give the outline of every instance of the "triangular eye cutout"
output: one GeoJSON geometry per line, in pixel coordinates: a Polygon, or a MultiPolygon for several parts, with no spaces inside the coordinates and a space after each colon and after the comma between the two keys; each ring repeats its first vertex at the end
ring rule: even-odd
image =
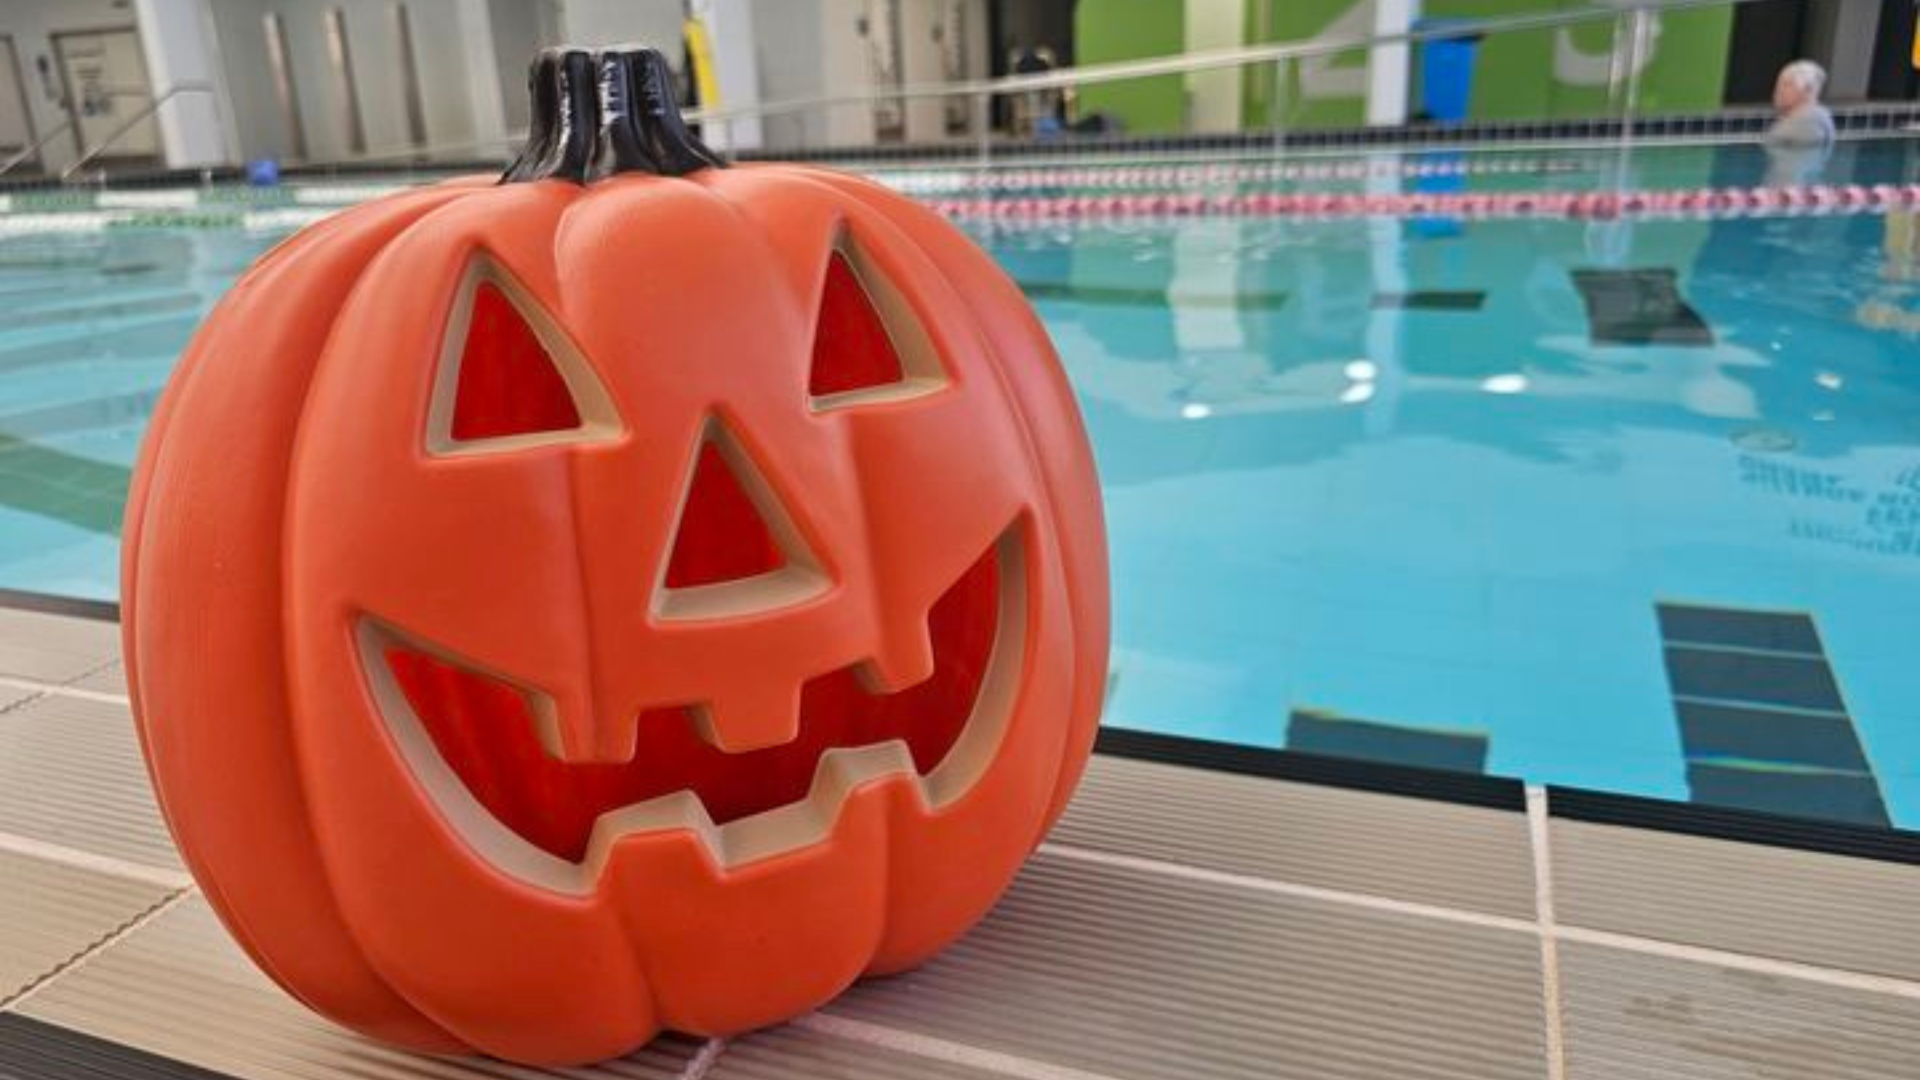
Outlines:
{"type": "Polygon", "coordinates": [[[810,393],[816,398],[901,383],[905,376],[902,362],[888,331],[865,288],[844,254],[836,250],[829,259],[815,337],[809,383],[810,393]]]}
{"type": "Polygon", "coordinates": [[[566,380],[526,318],[495,283],[483,280],[475,286],[471,314],[458,362],[458,375],[449,433],[455,443],[572,430],[581,427],[582,419],[566,380]]]}
{"type": "Polygon", "coordinates": [[[666,588],[674,589],[713,585],[759,576],[781,569],[787,562],[780,543],[722,449],[717,434],[710,434],[702,443],[687,491],[665,577],[666,588]]]}

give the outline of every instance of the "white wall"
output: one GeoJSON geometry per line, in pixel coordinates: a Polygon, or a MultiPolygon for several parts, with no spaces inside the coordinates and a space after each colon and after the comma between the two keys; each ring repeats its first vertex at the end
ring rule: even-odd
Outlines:
{"type": "MultiPolygon", "coordinates": [[[[759,87],[764,101],[858,93],[872,86],[866,40],[857,29],[866,11],[866,0],[756,0],[753,7],[759,51],[759,87]]],[[[767,116],[763,122],[763,138],[768,148],[870,144],[874,138],[874,118],[871,106],[861,105],[767,116]]]]}
{"type": "MultiPolygon", "coordinates": [[[[368,154],[392,153],[410,148],[402,61],[392,21],[392,0],[209,0],[231,103],[232,121],[242,157],[280,156],[288,153],[278,97],[265,56],[263,16],[272,10],[285,22],[290,66],[310,160],[350,157],[347,126],[339,110],[337,84],[327,54],[324,20],[327,10],[338,6],[345,15],[349,56],[368,154]]],[[[457,146],[448,156],[496,156],[504,151],[506,96],[487,0],[407,0],[428,146],[457,146]]],[[[515,95],[524,97],[524,70],[513,81],[515,95]]]]}
{"type": "Polygon", "coordinates": [[[562,0],[562,24],[566,44],[587,47],[633,44],[656,48],[667,56],[677,70],[682,63],[681,29],[683,20],[681,0],[562,0]]]}
{"type": "MultiPolygon", "coordinates": [[[[11,35],[21,65],[29,113],[37,136],[43,136],[68,119],[60,100],[60,81],[51,38],[56,33],[76,31],[137,28],[137,17],[130,0],[5,0],[0,5],[0,34],[11,35]],[[43,57],[49,73],[44,80],[38,69],[43,57]]],[[[55,138],[43,151],[43,164],[48,171],[58,172],[78,156],[74,139],[63,135],[55,138]]]]}

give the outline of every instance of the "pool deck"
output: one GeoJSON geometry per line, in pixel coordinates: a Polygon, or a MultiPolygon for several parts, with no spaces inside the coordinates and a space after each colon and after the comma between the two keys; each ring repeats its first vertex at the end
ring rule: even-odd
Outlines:
{"type": "Polygon", "coordinates": [[[780,1028],[720,1042],[668,1037],[628,1059],[550,1074],[489,1061],[424,1058],[383,1049],[317,1019],[258,974],[226,937],[181,865],[151,800],[128,712],[112,623],[0,608],[0,1078],[317,1077],[836,1078],[1080,1080],[1214,1077],[1575,1080],[1913,1077],[1920,1058],[1920,865],[1601,823],[1565,815],[1553,792],[1512,786],[1511,797],[1409,797],[1338,782],[1288,780],[1250,754],[1219,768],[1148,759],[1139,740],[1111,738],[1063,822],[986,923],[920,972],[859,985],[826,1009],[780,1028]]]}

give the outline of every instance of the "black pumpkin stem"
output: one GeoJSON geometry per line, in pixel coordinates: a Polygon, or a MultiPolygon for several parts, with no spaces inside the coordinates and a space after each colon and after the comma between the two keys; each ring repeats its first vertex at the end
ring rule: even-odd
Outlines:
{"type": "Polygon", "coordinates": [[[619,173],[640,172],[664,176],[681,176],[724,163],[684,125],[673,90],[671,68],[662,54],[652,49],[591,50],[565,47],[541,50],[530,71],[531,113],[528,142],[500,179],[503,184],[554,178],[585,184],[619,173]]]}

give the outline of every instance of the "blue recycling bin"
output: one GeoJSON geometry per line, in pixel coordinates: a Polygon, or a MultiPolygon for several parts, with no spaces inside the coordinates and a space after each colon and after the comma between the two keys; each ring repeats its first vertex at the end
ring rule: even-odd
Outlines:
{"type": "MultiPolygon", "coordinates": [[[[1432,39],[1423,42],[1420,51],[1420,90],[1422,111],[1433,121],[1444,124],[1458,124],[1467,118],[1471,96],[1473,69],[1479,41],[1478,34],[1454,38],[1432,39]]],[[[1438,29],[1460,20],[1423,19],[1414,21],[1416,30],[1438,29]]]]}

